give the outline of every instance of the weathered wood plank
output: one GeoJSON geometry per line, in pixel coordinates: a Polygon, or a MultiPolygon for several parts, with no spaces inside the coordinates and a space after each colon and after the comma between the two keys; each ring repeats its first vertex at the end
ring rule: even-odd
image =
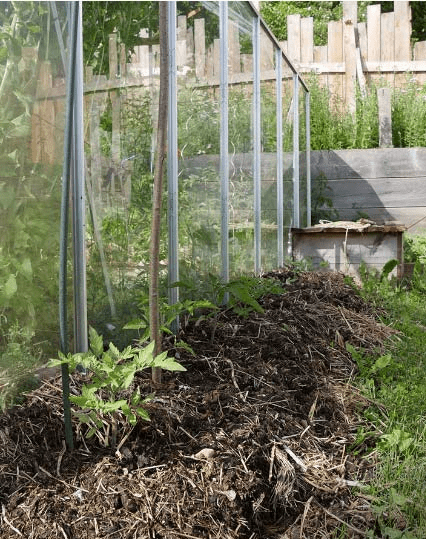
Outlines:
{"type": "MultiPolygon", "coordinates": [[[[332,21],[328,23],[328,62],[344,62],[343,49],[343,21],[332,21]]],[[[343,75],[329,75],[329,89],[333,99],[337,98],[339,100],[343,98],[343,75]]]]}
{"type": "Polygon", "coordinates": [[[288,57],[288,40],[284,40],[279,42],[280,46],[282,49],[285,55],[288,57]]]}
{"type": "Polygon", "coordinates": [[[177,40],[176,43],[176,63],[178,70],[179,68],[181,69],[187,65],[187,43],[186,39],[182,40],[177,40]]]}
{"type": "Polygon", "coordinates": [[[187,26],[186,15],[179,15],[177,18],[177,40],[182,40],[186,39],[187,26]]]}
{"type": "Polygon", "coordinates": [[[194,20],[194,45],[195,67],[195,71],[197,79],[204,79],[206,74],[206,58],[205,35],[205,20],[201,18],[194,20]]]}
{"type": "Polygon", "coordinates": [[[300,24],[301,17],[299,14],[295,14],[287,16],[288,41],[287,46],[287,53],[289,58],[291,62],[296,63],[300,62],[301,58],[301,22],[300,24]]]}
{"type": "Polygon", "coordinates": [[[239,41],[239,27],[238,22],[234,21],[229,21],[228,36],[228,42],[229,60],[228,58],[229,74],[231,75],[236,74],[241,72],[240,44],[239,41]]]}
{"type": "Polygon", "coordinates": [[[381,41],[380,37],[381,33],[381,8],[380,4],[376,4],[367,6],[367,37],[368,41],[367,46],[367,51],[368,61],[380,61],[381,57],[381,41]]]}
{"type": "Polygon", "coordinates": [[[386,177],[407,178],[422,177],[426,172],[426,148],[390,148],[388,149],[346,150],[334,151],[311,151],[311,167],[312,179],[322,174],[330,180],[366,178],[373,179],[386,177]]]}
{"type": "Polygon", "coordinates": [[[118,63],[117,40],[117,34],[109,34],[109,78],[112,80],[116,78],[118,74],[118,63]]]}
{"type": "Polygon", "coordinates": [[[401,206],[402,207],[384,208],[382,205],[377,207],[371,207],[365,210],[358,208],[351,208],[341,209],[339,213],[339,218],[347,220],[358,220],[361,215],[366,216],[370,219],[378,223],[387,223],[391,222],[396,223],[401,223],[406,226],[409,232],[416,232],[414,233],[426,232],[426,207],[422,206],[409,208],[401,206]]]}
{"type": "Polygon", "coordinates": [[[264,29],[261,26],[260,35],[260,73],[274,69],[274,47],[273,43],[264,29]]]}
{"type": "Polygon", "coordinates": [[[364,65],[368,58],[367,35],[367,26],[365,22],[359,22],[357,27],[358,33],[358,44],[360,49],[361,55],[361,60],[364,65]]]}
{"type": "Polygon", "coordinates": [[[381,55],[380,57],[381,61],[390,62],[395,61],[395,14],[392,12],[388,13],[383,13],[381,16],[381,55]]]}
{"type": "Polygon", "coordinates": [[[416,42],[414,46],[414,59],[415,61],[419,61],[426,60],[426,41],[422,41],[420,42],[416,42]]]}
{"type": "Polygon", "coordinates": [[[411,61],[411,45],[410,41],[411,35],[411,11],[408,0],[401,0],[394,2],[395,24],[395,61],[411,61]]]}
{"type": "MultiPolygon", "coordinates": [[[[327,46],[315,46],[313,53],[314,58],[313,59],[316,64],[326,64],[327,62],[328,49],[327,46]]],[[[323,73],[319,70],[312,69],[312,71],[317,72],[319,75],[319,82],[321,86],[328,87],[328,78],[327,74],[321,74],[319,73],[323,73]]]]}
{"type": "Polygon", "coordinates": [[[214,39],[213,46],[213,75],[219,77],[220,73],[220,39],[214,39]]]}
{"type": "Polygon", "coordinates": [[[388,212],[391,208],[400,207],[402,203],[406,207],[419,207],[419,205],[426,205],[426,176],[416,178],[386,178],[368,179],[364,178],[348,180],[332,180],[327,183],[332,192],[332,198],[334,203],[334,207],[338,209],[345,209],[358,208],[368,212],[368,209],[383,206],[388,212]]]}
{"type": "Polygon", "coordinates": [[[313,63],[314,47],[313,18],[311,17],[301,18],[301,56],[300,58],[301,62],[313,63]]]}
{"type": "Polygon", "coordinates": [[[194,28],[190,26],[187,30],[186,38],[187,46],[187,65],[192,69],[196,68],[195,67],[194,48],[194,28]]]}

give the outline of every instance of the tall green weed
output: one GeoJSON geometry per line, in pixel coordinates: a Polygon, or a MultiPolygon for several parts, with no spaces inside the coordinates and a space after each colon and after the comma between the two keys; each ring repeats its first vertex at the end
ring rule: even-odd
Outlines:
{"type": "Polygon", "coordinates": [[[395,147],[417,147],[426,146],[426,132],[425,128],[426,118],[426,85],[421,86],[416,83],[416,79],[412,78],[407,80],[405,86],[399,90],[393,91],[392,104],[392,129],[393,143],[395,147]]]}

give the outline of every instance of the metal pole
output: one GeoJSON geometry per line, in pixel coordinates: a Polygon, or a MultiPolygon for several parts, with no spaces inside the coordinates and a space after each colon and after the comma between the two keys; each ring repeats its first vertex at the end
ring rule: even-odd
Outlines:
{"type": "Polygon", "coordinates": [[[283,145],[282,122],[282,54],[281,49],[275,48],[276,62],[276,106],[277,128],[277,209],[277,261],[278,267],[282,267],[284,264],[284,196],[283,181],[283,145]]]}
{"type": "Polygon", "coordinates": [[[254,273],[259,274],[261,270],[261,113],[260,90],[260,20],[257,15],[253,20],[253,169],[254,191],[254,273]]]}
{"type": "Polygon", "coordinates": [[[87,315],[86,263],[85,237],[86,225],[85,194],[84,137],[83,96],[83,59],[82,36],[82,4],[81,0],[78,3],[78,15],[76,43],[76,48],[74,106],[73,136],[72,145],[73,152],[72,169],[72,184],[73,244],[74,292],[74,341],[75,352],[86,352],[88,348],[87,315]]]}
{"type": "Polygon", "coordinates": [[[311,148],[310,137],[310,93],[306,91],[306,164],[307,186],[307,222],[306,226],[310,227],[312,223],[311,194],[311,165],[310,158],[311,160],[310,152],[311,148]]]}
{"type": "Polygon", "coordinates": [[[228,2],[219,2],[220,26],[220,109],[221,113],[220,128],[220,169],[221,191],[221,248],[222,278],[224,282],[229,282],[229,166],[228,143],[228,2]]]}
{"type": "Polygon", "coordinates": [[[300,182],[299,159],[299,82],[298,75],[294,73],[293,78],[294,84],[293,107],[293,223],[295,228],[300,228],[300,182]]]}
{"type": "MultiPolygon", "coordinates": [[[[62,180],[62,188],[61,209],[59,267],[59,314],[60,348],[64,355],[68,353],[67,296],[67,253],[70,177],[71,164],[74,104],[76,51],[77,34],[78,28],[77,21],[79,5],[75,2],[71,4],[69,28],[69,57],[66,96],[66,122],[64,134],[64,156],[62,180]]],[[[62,380],[65,434],[68,450],[73,450],[73,440],[69,394],[69,379],[68,364],[62,364],[62,380]]]]}
{"type": "MultiPolygon", "coordinates": [[[[176,304],[179,300],[179,288],[170,286],[179,280],[178,234],[178,144],[177,109],[177,79],[176,56],[176,1],[168,1],[168,27],[169,49],[169,92],[168,115],[168,231],[169,243],[168,248],[169,268],[169,304],[176,304]]],[[[173,330],[177,330],[179,324],[178,320],[173,330]]]]}

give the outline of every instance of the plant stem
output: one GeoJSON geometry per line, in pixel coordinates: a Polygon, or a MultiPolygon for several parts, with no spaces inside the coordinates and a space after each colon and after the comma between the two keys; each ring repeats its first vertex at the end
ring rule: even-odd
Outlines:
{"type": "MultiPolygon", "coordinates": [[[[166,154],[166,143],[168,111],[168,43],[167,14],[168,2],[160,2],[159,6],[160,14],[159,22],[160,36],[160,83],[157,140],[157,151],[155,161],[153,197],[153,206],[150,257],[150,289],[149,293],[150,327],[151,340],[155,342],[154,357],[161,352],[161,341],[159,307],[159,262],[160,240],[161,207],[163,183],[163,167],[166,154]]],[[[156,383],[161,383],[161,368],[152,368],[152,380],[156,383]]]]}

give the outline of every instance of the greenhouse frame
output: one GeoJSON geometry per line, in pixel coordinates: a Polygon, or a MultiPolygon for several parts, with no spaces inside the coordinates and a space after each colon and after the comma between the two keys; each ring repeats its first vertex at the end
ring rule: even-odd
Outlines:
{"type": "MultiPolygon", "coordinates": [[[[120,346],[134,338],[135,331],[121,329],[134,318],[143,319],[148,279],[151,201],[159,80],[158,27],[140,28],[141,44],[128,51],[120,39],[120,28],[89,53],[83,39],[83,2],[40,2],[36,4],[4,2],[2,8],[4,53],[0,62],[0,109],[3,117],[0,239],[2,355],[19,333],[22,344],[36,343],[45,359],[58,350],[87,351],[89,325],[120,346]]],[[[171,305],[183,297],[209,298],[208,279],[226,282],[242,274],[258,274],[281,267],[291,256],[291,229],[311,226],[309,131],[310,107],[308,88],[250,2],[205,2],[200,3],[168,2],[169,92],[167,179],[163,225],[161,269],[164,296],[171,305]]]]}

